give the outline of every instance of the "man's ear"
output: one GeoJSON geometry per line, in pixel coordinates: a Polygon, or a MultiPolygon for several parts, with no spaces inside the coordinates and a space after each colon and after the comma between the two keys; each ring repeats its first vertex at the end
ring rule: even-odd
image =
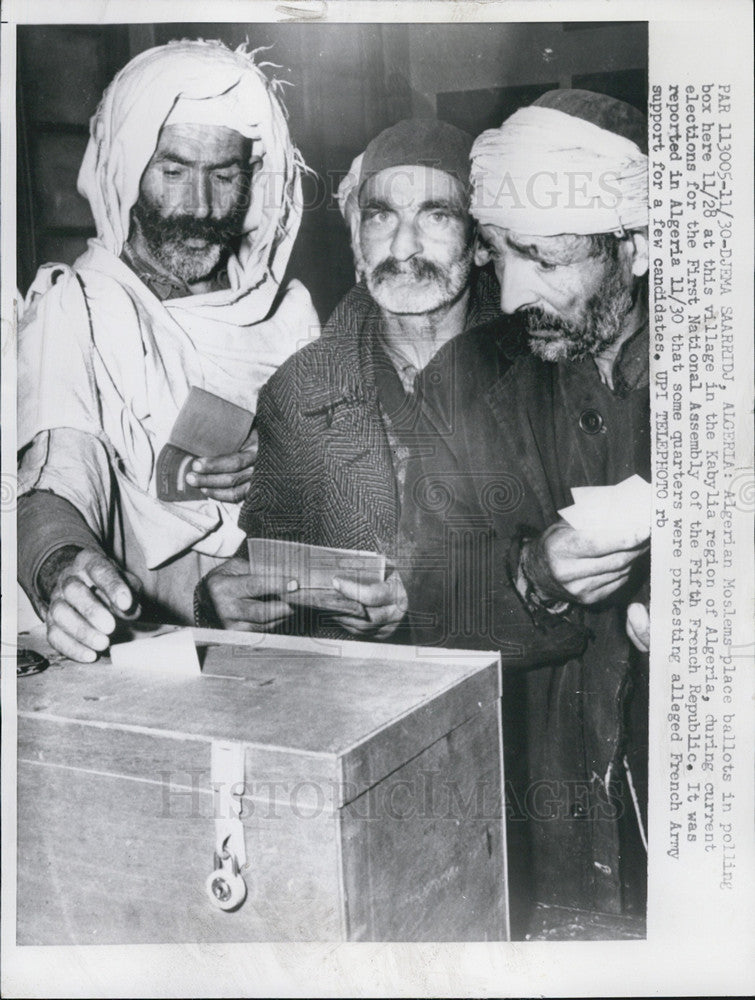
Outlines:
{"type": "Polygon", "coordinates": [[[642,277],[648,272],[649,266],[649,245],[647,228],[629,232],[626,244],[630,258],[632,274],[637,277],[642,277]]]}
{"type": "Polygon", "coordinates": [[[479,267],[485,266],[491,259],[490,253],[479,232],[476,232],[474,238],[474,263],[479,267]]]}

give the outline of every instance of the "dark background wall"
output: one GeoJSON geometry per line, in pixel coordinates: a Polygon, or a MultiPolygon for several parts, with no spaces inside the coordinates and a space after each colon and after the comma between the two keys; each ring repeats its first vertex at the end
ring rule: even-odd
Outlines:
{"type": "Polygon", "coordinates": [[[293,84],[285,90],[292,136],[318,177],[306,180],[304,219],[288,271],[308,285],[323,320],[353,282],[353,269],[346,231],[332,196],[352,160],[381,129],[408,116],[436,116],[475,133],[498,124],[509,114],[550,88],[576,86],[612,94],[645,110],[647,98],[647,23],[639,22],[565,24],[323,24],[301,23],[26,26],[18,28],[18,285],[25,292],[38,266],[49,260],[72,263],[94,231],[88,205],[76,192],[76,178],[88,136],[88,122],[106,85],[118,69],[142,50],[178,38],[219,38],[234,47],[248,39],[252,47],[273,46],[262,58],[281,66],[274,73],[293,84]]]}

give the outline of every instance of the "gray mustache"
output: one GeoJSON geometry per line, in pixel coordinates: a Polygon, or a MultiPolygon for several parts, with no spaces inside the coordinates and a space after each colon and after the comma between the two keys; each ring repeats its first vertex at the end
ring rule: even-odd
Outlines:
{"type": "Polygon", "coordinates": [[[393,258],[388,258],[376,266],[372,273],[372,280],[378,283],[392,277],[411,276],[418,280],[426,280],[431,279],[440,280],[445,276],[440,268],[432,262],[420,257],[414,257],[405,262],[400,262],[393,258]]]}

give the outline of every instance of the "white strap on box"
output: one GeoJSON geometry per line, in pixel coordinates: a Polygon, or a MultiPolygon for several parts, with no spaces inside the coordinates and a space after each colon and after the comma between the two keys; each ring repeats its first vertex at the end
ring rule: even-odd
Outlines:
{"type": "Polygon", "coordinates": [[[246,864],[246,852],[244,830],[240,817],[242,810],[242,797],[244,790],[245,775],[244,770],[244,745],[237,742],[213,741],[211,745],[211,782],[214,794],[215,848],[220,857],[226,851],[235,857],[240,869],[246,864]]]}

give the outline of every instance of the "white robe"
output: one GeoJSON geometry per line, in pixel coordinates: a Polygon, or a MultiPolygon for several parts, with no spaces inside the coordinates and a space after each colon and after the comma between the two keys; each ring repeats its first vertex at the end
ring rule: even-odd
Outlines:
{"type": "MultiPolygon", "coordinates": [[[[29,445],[19,469],[19,494],[32,489],[49,490],[74,504],[105,549],[138,574],[158,570],[186,551],[222,558],[233,555],[244,535],[237,527],[238,505],[210,500],[167,504],[156,498],[155,463],[191,386],[198,385],[254,412],[259,390],[276,368],[297,349],[319,334],[318,321],[307,290],[298,282],[290,282],[273,316],[245,327],[193,314],[189,298],[160,302],[127,266],[94,242],[73,269],[54,264],[41,270],[31,288],[19,337],[19,450],[29,445]],[[83,432],[85,436],[46,435],[57,428],[83,432]]],[[[188,610],[195,578],[213,563],[194,558],[183,586],[184,599],[156,592],[153,597],[188,610]]]]}

